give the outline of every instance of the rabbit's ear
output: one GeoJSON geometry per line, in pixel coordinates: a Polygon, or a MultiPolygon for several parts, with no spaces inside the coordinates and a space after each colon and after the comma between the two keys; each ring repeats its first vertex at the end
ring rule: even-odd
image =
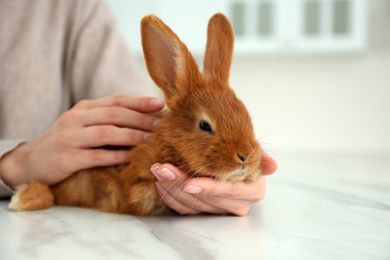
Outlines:
{"type": "Polygon", "coordinates": [[[143,18],[141,22],[141,32],[142,44],[145,61],[149,74],[154,81],[163,92],[168,101],[176,96],[183,96],[191,91],[191,88],[195,87],[201,78],[201,74],[195,61],[185,45],[180,40],[175,33],[158,18],[153,15],[148,15],[143,18]]]}
{"type": "Polygon", "coordinates": [[[228,83],[230,69],[233,57],[234,33],[230,22],[226,16],[220,13],[217,13],[211,17],[208,26],[207,43],[204,61],[204,69],[203,74],[205,81],[218,83],[224,85],[228,83]]]}

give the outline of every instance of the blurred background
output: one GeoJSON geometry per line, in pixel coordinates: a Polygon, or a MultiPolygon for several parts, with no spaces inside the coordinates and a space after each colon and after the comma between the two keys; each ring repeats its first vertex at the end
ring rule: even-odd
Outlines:
{"type": "Polygon", "coordinates": [[[261,140],[266,151],[273,155],[279,152],[316,152],[390,155],[390,0],[195,0],[145,0],[141,1],[117,0],[108,0],[109,5],[116,16],[120,27],[129,46],[143,70],[145,77],[149,78],[143,61],[139,29],[140,20],[145,15],[152,13],[158,16],[175,31],[181,40],[186,43],[201,68],[206,41],[207,23],[214,12],[224,12],[231,20],[236,34],[235,57],[232,66],[230,84],[247,106],[253,118],[256,134],[261,140]]]}

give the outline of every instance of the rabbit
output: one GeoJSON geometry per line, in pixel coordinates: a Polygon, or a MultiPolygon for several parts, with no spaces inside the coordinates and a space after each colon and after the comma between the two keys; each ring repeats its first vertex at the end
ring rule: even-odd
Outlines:
{"type": "Polygon", "coordinates": [[[148,72],[150,76],[163,93],[167,107],[159,127],[148,141],[130,149],[132,162],[116,166],[93,168],[79,171],[59,184],[51,186],[36,182],[20,187],[12,198],[9,208],[16,211],[44,209],[56,205],[85,207],[107,212],[145,216],[154,215],[165,215],[173,212],[160,198],[155,187],[156,180],[150,169],[155,162],[170,163],[179,167],[192,177],[206,176],[225,181],[244,181],[253,182],[261,176],[260,162],[262,153],[262,148],[255,138],[252,122],[248,111],[229,86],[229,76],[233,55],[234,34],[230,21],[220,12],[211,17],[208,26],[208,35],[202,76],[192,55],[172,30],[154,15],[145,16],[141,22],[141,34],[144,57],[148,72]]]}

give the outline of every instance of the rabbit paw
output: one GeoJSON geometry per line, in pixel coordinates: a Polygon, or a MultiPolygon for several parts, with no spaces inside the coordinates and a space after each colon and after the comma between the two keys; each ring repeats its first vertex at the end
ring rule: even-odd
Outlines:
{"type": "Polygon", "coordinates": [[[16,193],[12,196],[11,201],[8,207],[10,210],[17,211],[26,211],[43,209],[50,208],[54,203],[54,198],[52,193],[50,189],[47,185],[35,182],[33,182],[29,185],[22,185],[17,188],[16,193]]]}

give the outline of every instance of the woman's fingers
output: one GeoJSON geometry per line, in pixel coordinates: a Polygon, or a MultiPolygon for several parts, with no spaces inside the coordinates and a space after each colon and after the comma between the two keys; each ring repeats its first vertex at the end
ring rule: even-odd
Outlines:
{"type": "Polygon", "coordinates": [[[159,123],[159,119],[150,115],[145,114],[143,113],[155,112],[161,109],[164,105],[163,100],[158,98],[150,98],[127,96],[120,96],[108,97],[95,100],[83,100],[78,103],[69,111],[63,114],[60,122],[64,125],[69,125],[71,122],[74,126],[77,122],[82,127],[96,126],[101,125],[109,125],[151,132],[155,130],[159,123]]]}
{"type": "Polygon", "coordinates": [[[50,162],[53,160],[46,160],[46,170],[50,171],[44,177],[54,177],[51,179],[44,182],[50,185],[56,184],[59,180],[66,179],[70,174],[80,170],[85,169],[102,166],[110,166],[129,162],[131,158],[128,150],[118,150],[96,149],[73,149],[71,150],[63,151],[53,156],[55,162],[50,162]],[[53,171],[55,175],[51,173],[53,171]]]}
{"type": "Polygon", "coordinates": [[[200,212],[192,207],[186,206],[188,205],[183,204],[179,201],[159,183],[158,182],[154,185],[156,185],[156,189],[164,203],[169,207],[177,212],[182,215],[188,215],[199,214],[200,212]]]}
{"type": "Polygon", "coordinates": [[[158,118],[125,108],[121,107],[101,107],[88,110],[83,110],[79,112],[80,114],[79,120],[82,125],[86,127],[93,125],[112,125],[129,128],[147,131],[150,132],[156,129],[158,125],[160,120],[158,118]]]}
{"type": "Polygon", "coordinates": [[[76,106],[62,115],[56,123],[59,143],[64,144],[64,147],[94,148],[107,145],[120,146],[133,146],[148,140],[152,134],[150,134],[158,125],[160,120],[150,115],[148,115],[130,109],[133,108],[143,111],[154,111],[155,108],[160,109],[164,104],[159,98],[145,98],[129,96],[116,96],[93,100],[87,100],[79,102],[76,106]],[[150,110],[151,104],[156,107],[150,110]]]}
{"type": "Polygon", "coordinates": [[[91,109],[101,107],[121,107],[136,111],[143,113],[150,113],[158,111],[162,109],[165,105],[164,100],[160,98],[150,97],[140,97],[128,95],[120,95],[116,96],[106,97],[102,98],[93,100],[84,100],[77,103],[74,107],[76,109],[91,109]]]}
{"type": "Polygon", "coordinates": [[[169,164],[155,164],[152,168],[152,172],[156,177],[158,181],[156,186],[163,201],[170,207],[181,214],[196,214],[195,211],[217,214],[232,214],[242,216],[247,214],[252,204],[263,199],[265,192],[265,177],[261,176],[255,183],[248,183],[243,181],[231,182],[222,181],[207,177],[191,178],[182,171],[174,166],[169,164]]]}
{"type": "Polygon", "coordinates": [[[199,189],[201,195],[209,195],[223,198],[249,201],[253,203],[261,200],[264,198],[265,190],[265,177],[261,176],[256,182],[252,183],[248,183],[244,181],[237,181],[233,182],[227,181],[222,181],[205,177],[201,178],[195,178],[188,181],[183,187],[184,191],[188,193],[196,194],[199,189]]]}
{"type": "MultiPolygon", "coordinates": [[[[235,199],[227,199],[202,192],[201,194],[196,193],[192,194],[185,191],[184,188],[191,178],[179,169],[169,164],[155,164],[152,168],[152,172],[159,181],[155,183],[162,200],[171,208],[181,214],[197,214],[201,212],[223,215],[224,214],[245,215],[248,211],[251,204],[235,199]]],[[[206,179],[214,180],[215,179],[207,178],[206,179]]]]}
{"type": "Polygon", "coordinates": [[[204,212],[216,214],[225,214],[229,212],[220,207],[209,203],[208,199],[204,200],[203,198],[198,197],[198,194],[190,194],[183,191],[182,186],[177,182],[172,185],[168,182],[164,183],[165,182],[158,182],[157,184],[161,187],[155,186],[165,191],[161,195],[161,199],[170,207],[175,209],[178,213],[183,214],[192,214],[193,209],[198,212],[204,212]]]}
{"type": "Polygon", "coordinates": [[[169,185],[166,189],[162,183],[157,182],[156,185],[157,190],[161,198],[169,207],[173,209],[180,214],[185,215],[194,214],[198,214],[202,212],[223,215],[221,214],[226,214],[231,213],[226,210],[222,208],[212,205],[203,200],[196,195],[189,194],[185,192],[179,187],[175,185],[169,185]]]}
{"type": "Polygon", "coordinates": [[[266,153],[263,153],[261,160],[261,164],[260,164],[262,171],[261,170],[262,175],[269,175],[275,172],[276,172],[277,168],[277,164],[275,160],[266,153]]]}
{"type": "Polygon", "coordinates": [[[138,144],[142,143],[146,141],[151,137],[151,133],[145,132],[144,131],[118,127],[111,125],[105,125],[103,126],[92,126],[82,129],[78,134],[74,136],[72,141],[74,146],[82,148],[100,147],[108,145],[117,146],[134,146],[138,144]]]}
{"type": "Polygon", "coordinates": [[[86,164],[88,169],[89,168],[99,166],[110,166],[129,162],[130,158],[129,151],[127,150],[118,150],[96,149],[91,149],[93,150],[88,149],[90,150],[85,150],[80,152],[79,155],[79,160],[84,162],[81,162],[85,164],[86,164]]]}

